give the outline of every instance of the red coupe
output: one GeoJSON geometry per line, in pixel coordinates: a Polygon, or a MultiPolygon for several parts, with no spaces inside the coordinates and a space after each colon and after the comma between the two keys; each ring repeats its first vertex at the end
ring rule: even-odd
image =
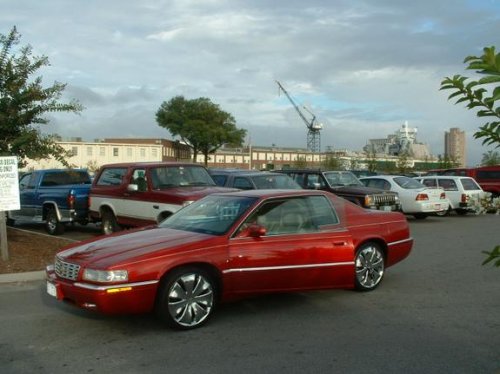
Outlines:
{"type": "Polygon", "coordinates": [[[105,313],[141,313],[155,310],[161,319],[171,326],[180,329],[196,328],[206,322],[219,302],[264,293],[335,288],[354,288],[361,291],[373,290],[381,282],[386,268],[404,259],[410,253],[413,243],[406,218],[401,213],[366,210],[328,192],[304,190],[253,190],[210,195],[180,210],[157,226],[123,232],[73,245],[59,252],[54,265],[47,268],[47,292],[58,299],[70,302],[80,307],[105,313]]]}

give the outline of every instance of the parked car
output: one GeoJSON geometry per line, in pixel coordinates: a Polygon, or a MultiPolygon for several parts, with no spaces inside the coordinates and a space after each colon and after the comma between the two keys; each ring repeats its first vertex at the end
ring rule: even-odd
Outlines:
{"type": "Polygon", "coordinates": [[[299,189],[303,188],[287,175],[272,172],[249,170],[225,169],[209,169],[209,172],[218,186],[231,187],[243,190],[256,189],[299,189]]]}
{"type": "Polygon", "coordinates": [[[405,176],[389,175],[381,175],[377,176],[361,178],[361,182],[367,186],[397,192],[400,200],[403,213],[411,215],[418,219],[425,219],[428,215],[435,214],[439,214],[448,210],[449,206],[449,202],[443,189],[441,188],[428,188],[416,180],[405,176]]]}
{"type": "Polygon", "coordinates": [[[429,176],[414,178],[427,187],[434,188],[440,187],[444,190],[450,203],[448,210],[442,212],[440,215],[447,215],[452,210],[456,211],[457,214],[464,215],[473,210],[472,207],[472,199],[475,198],[479,199],[487,195],[476,182],[473,178],[468,177],[448,176],[441,175],[443,176],[429,176]]]}
{"type": "Polygon", "coordinates": [[[149,163],[121,163],[104,165],[94,179],[90,195],[90,215],[92,220],[96,222],[102,221],[102,230],[104,234],[110,234],[119,230],[123,227],[134,227],[143,226],[160,222],[184,206],[209,194],[216,192],[229,191],[225,188],[218,187],[203,166],[189,163],[161,162],[153,162],[149,163]]]}
{"type": "Polygon", "coordinates": [[[361,183],[355,175],[348,171],[327,171],[308,169],[285,169],[277,171],[288,175],[303,188],[308,189],[317,189],[331,192],[367,209],[375,209],[389,211],[393,211],[400,210],[399,198],[397,193],[374,188],[367,187],[361,183]]]}
{"type": "Polygon", "coordinates": [[[220,194],[213,194],[197,201],[179,211],[155,227],[142,228],[72,245],[56,254],[55,265],[47,268],[47,292],[58,299],[70,302],[79,307],[104,313],[145,313],[155,310],[159,317],[174,328],[189,329],[200,326],[208,320],[219,302],[265,293],[288,292],[333,288],[354,288],[361,291],[371,291],[380,284],[387,268],[401,261],[409,255],[413,242],[406,218],[399,212],[368,211],[327,192],[302,190],[250,190],[220,194]]]}
{"type": "Polygon", "coordinates": [[[484,166],[473,168],[461,168],[439,169],[429,171],[426,176],[434,175],[457,176],[467,176],[473,178],[485,192],[490,192],[493,197],[500,197],[500,165],[493,165],[491,166],[484,166]]]}
{"type": "Polygon", "coordinates": [[[9,211],[7,215],[7,223],[11,225],[16,221],[26,222],[45,223],[46,231],[52,235],[63,234],[66,224],[75,222],[82,224],[88,223],[88,199],[91,182],[87,170],[81,169],[45,169],[24,173],[19,180],[20,200],[20,210],[9,211]]]}

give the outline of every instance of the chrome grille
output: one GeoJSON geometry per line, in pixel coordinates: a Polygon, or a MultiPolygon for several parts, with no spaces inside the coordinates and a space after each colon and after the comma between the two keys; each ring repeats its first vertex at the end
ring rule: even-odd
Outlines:
{"type": "Polygon", "coordinates": [[[56,275],[62,278],[68,279],[71,280],[76,280],[80,269],[80,265],[73,264],[62,261],[60,258],[56,257],[55,267],[55,271],[56,275]]]}
{"type": "Polygon", "coordinates": [[[396,203],[396,195],[394,194],[377,194],[373,195],[373,200],[374,202],[377,206],[382,205],[395,205],[396,203]]]}

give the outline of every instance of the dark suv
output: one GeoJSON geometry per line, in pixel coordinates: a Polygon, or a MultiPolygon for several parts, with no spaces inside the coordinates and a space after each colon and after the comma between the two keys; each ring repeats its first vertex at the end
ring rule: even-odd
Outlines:
{"type": "Polygon", "coordinates": [[[400,204],[398,194],[394,192],[371,188],[366,187],[358,180],[354,174],[349,171],[329,171],[306,169],[284,169],[276,172],[284,173],[290,176],[302,187],[308,189],[317,189],[329,191],[354,203],[365,208],[389,211],[400,210],[400,204]]]}
{"type": "Polygon", "coordinates": [[[209,169],[209,172],[216,184],[220,186],[237,188],[242,190],[259,189],[303,189],[295,182],[289,176],[278,173],[257,171],[255,170],[227,169],[209,169]]]}

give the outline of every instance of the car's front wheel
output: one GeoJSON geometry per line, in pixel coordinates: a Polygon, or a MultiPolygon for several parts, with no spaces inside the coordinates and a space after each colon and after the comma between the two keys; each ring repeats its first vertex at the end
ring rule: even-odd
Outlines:
{"type": "Polygon", "coordinates": [[[201,269],[194,267],[188,267],[175,270],[167,277],[159,291],[156,308],[157,315],[171,327],[185,330],[199,327],[205,323],[212,314],[216,304],[216,286],[214,280],[208,273],[201,269]]]}
{"type": "Polygon", "coordinates": [[[436,215],[442,217],[447,216],[449,214],[450,210],[449,208],[447,209],[442,211],[436,212],[436,215]]]}
{"type": "Polygon", "coordinates": [[[355,288],[360,291],[369,291],[375,289],[380,284],[385,272],[385,261],[384,254],[379,244],[378,244],[372,242],[364,244],[357,250],[355,260],[355,288]]]}

